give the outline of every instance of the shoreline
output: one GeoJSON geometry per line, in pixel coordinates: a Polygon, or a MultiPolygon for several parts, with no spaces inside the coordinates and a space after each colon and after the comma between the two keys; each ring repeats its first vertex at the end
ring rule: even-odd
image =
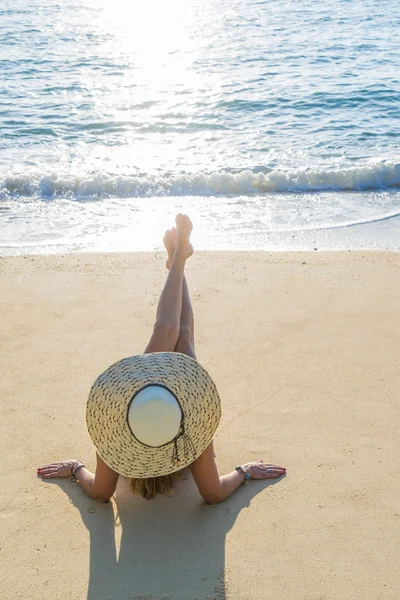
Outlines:
{"type": "MultiPolygon", "coordinates": [[[[217,252],[224,251],[234,252],[239,251],[283,252],[320,251],[400,251],[400,217],[394,217],[374,222],[320,229],[307,229],[295,231],[278,231],[237,229],[219,228],[211,223],[205,222],[201,228],[196,226],[197,215],[195,215],[195,225],[192,236],[194,245],[197,251],[217,252]]],[[[161,242],[165,229],[165,223],[173,223],[174,215],[182,208],[176,207],[161,216],[152,229],[146,220],[141,228],[138,224],[123,228],[112,234],[106,234],[97,238],[74,244],[61,242],[53,243],[44,242],[39,245],[27,246],[0,246],[0,256],[43,255],[74,253],[78,254],[85,253],[147,252],[163,250],[161,242]]]]}

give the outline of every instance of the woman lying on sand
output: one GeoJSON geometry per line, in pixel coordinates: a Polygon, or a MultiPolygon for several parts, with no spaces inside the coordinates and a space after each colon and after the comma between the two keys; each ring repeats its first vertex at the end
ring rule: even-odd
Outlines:
{"type": "Polygon", "coordinates": [[[197,363],[194,347],[194,319],[184,271],[186,262],[193,252],[190,238],[192,223],[187,216],[179,214],[176,218],[176,227],[166,232],[164,242],[168,255],[166,265],[169,272],[159,301],[153,333],[144,354],[124,359],[109,368],[97,379],[90,392],[86,414],[88,430],[97,451],[96,473],[92,473],[78,460],[73,459],[49,464],[38,469],[38,474],[44,479],[70,476],[78,480],[89,496],[98,501],[108,501],[114,493],[120,474],[129,477],[132,490],[147,499],[154,498],[157,494],[170,492],[177,473],[188,465],[200,493],[206,503],[213,504],[223,501],[247,479],[268,479],[280,477],[286,472],[285,468],[265,463],[261,460],[240,465],[227,475],[219,476],[215,461],[212,441],[220,419],[220,400],[214,384],[207,372],[197,363]]]}

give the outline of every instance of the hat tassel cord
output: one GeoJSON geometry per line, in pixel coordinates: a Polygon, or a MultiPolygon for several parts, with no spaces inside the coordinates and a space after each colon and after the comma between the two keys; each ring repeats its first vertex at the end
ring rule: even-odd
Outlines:
{"type": "Polygon", "coordinates": [[[185,457],[189,457],[189,453],[191,452],[194,460],[195,458],[195,448],[190,436],[185,433],[183,433],[182,438],[183,436],[183,441],[184,453],[185,457]]]}
{"type": "Polygon", "coordinates": [[[178,442],[179,438],[183,438],[183,451],[185,457],[189,457],[190,452],[195,460],[195,448],[190,436],[185,433],[184,428],[180,433],[174,440],[174,447],[172,457],[172,461],[175,465],[180,463],[179,455],[178,442]]]}

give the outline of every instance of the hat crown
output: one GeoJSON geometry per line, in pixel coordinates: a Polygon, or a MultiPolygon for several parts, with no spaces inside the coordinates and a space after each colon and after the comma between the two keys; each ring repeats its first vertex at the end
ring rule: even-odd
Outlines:
{"type": "Polygon", "coordinates": [[[147,446],[154,447],[160,447],[174,440],[180,431],[182,418],[182,410],[180,405],[174,394],[164,386],[153,384],[145,387],[138,391],[132,399],[128,408],[127,419],[130,428],[133,434],[138,441],[147,446]]]}
{"type": "Polygon", "coordinates": [[[204,451],[212,440],[221,416],[221,404],[216,386],[207,372],[195,359],[177,352],[160,352],[126,357],[107,368],[92,385],[86,407],[86,421],[89,433],[98,453],[106,464],[116,472],[127,477],[141,478],[156,477],[176,472],[193,463],[204,451]],[[139,415],[141,404],[148,413],[139,415]],[[153,398],[145,397],[150,391],[153,398]],[[160,425],[156,427],[156,418],[160,425]]]}

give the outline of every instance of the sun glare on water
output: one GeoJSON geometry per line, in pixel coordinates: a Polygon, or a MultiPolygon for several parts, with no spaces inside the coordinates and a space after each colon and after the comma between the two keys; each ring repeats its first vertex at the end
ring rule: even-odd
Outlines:
{"type": "Polygon", "coordinates": [[[163,80],[173,83],[184,75],[188,77],[187,68],[191,63],[196,46],[196,40],[191,39],[190,33],[195,17],[195,12],[192,6],[183,0],[174,0],[167,2],[160,0],[152,0],[141,2],[133,2],[126,0],[103,0],[101,5],[103,9],[100,17],[103,28],[114,36],[114,43],[119,45],[118,51],[124,53],[133,66],[141,72],[141,79],[159,84],[163,80]]]}
{"type": "Polygon", "coordinates": [[[94,29],[101,35],[103,42],[100,53],[104,65],[110,65],[108,70],[88,74],[85,84],[90,87],[95,98],[95,110],[97,114],[117,123],[132,124],[121,131],[119,141],[125,140],[123,158],[115,147],[108,164],[118,163],[118,168],[131,165],[149,171],[153,168],[173,168],[181,159],[183,153],[190,163],[190,157],[183,149],[187,141],[184,136],[171,135],[174,127],[184,130],[191,120],[191,110],[187,100],[199,97],[210,76],[206,71],[195,65],[201,54],[205,41],[201,36],[202,18],[210,0],[172,0],[168,2],[161,0],[151,0],[140,2],[124,0],[91,0],[95,9],[94,29]]]}

